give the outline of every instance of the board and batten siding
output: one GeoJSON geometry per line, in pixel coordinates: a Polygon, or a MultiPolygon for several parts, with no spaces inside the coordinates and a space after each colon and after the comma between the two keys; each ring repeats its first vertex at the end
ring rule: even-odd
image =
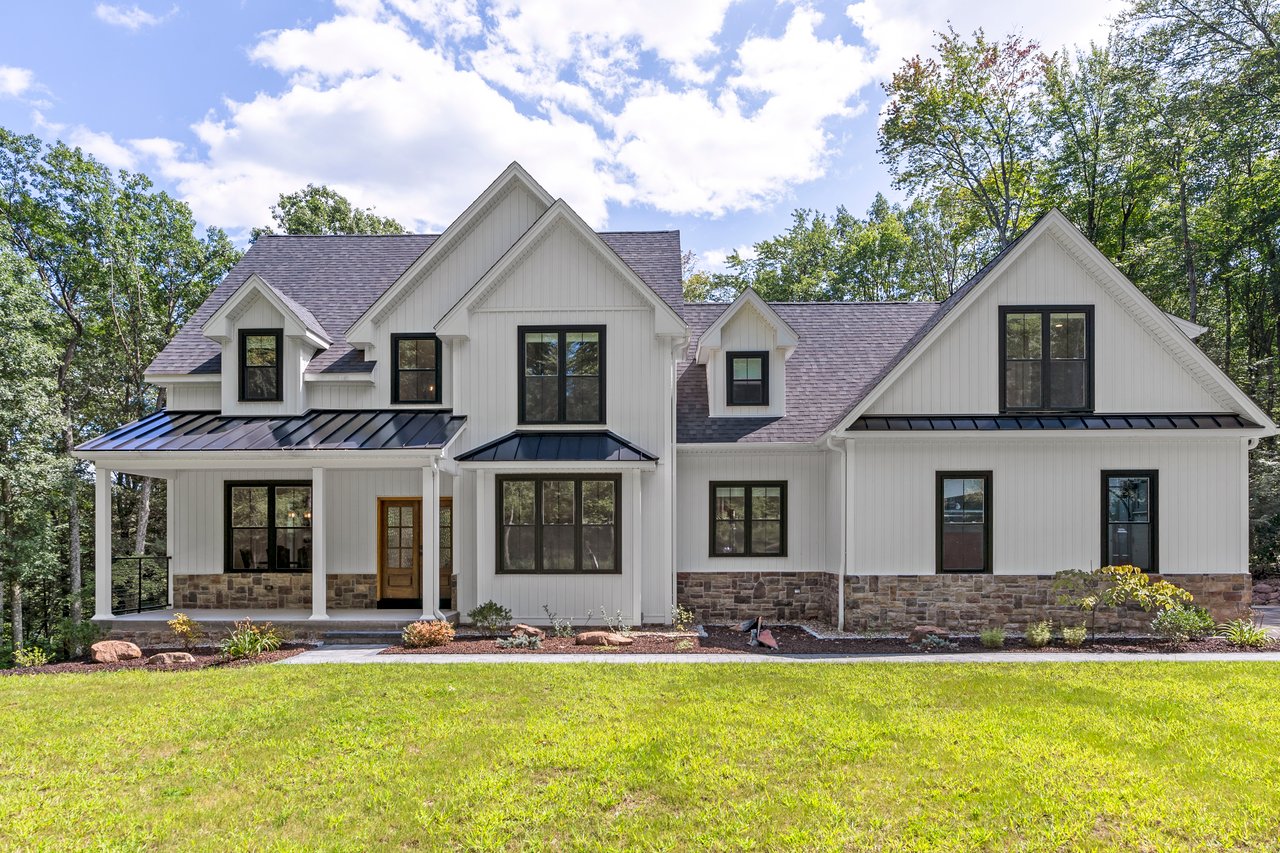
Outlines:
{"type": "Polygon", "coordinates": [[[768,449],[700,450],[683,447],[679,449],[677,500],[679,508],[677,572],[839,571],[838,539],[828,533],[831,520],[829,470],[837,464],[838,457],[830,451],[785,451],[768,449]],[[710,557],[710,485],[711,481],[785,481],[787,485],[787,555],[783,557],[710,557]]]}
{"type": "Polygon", "coordinates": [[[936,571],[937,471],[992,471],[993,569],[996,574],[1052,574],[1061,570],[1097,568],[1101,559],[1101,471],[1121,469],[1154,469],[1158,471],[1158,503],[1159,569],[1168,573],[1247,573],[1247,453],[1243,439],[1098,438],[1057,436],[1051,439],[993,436],[981,438],[914,439],[858,438],[851,441],[850,455],[856,480],[855,499],[849,516],[851,544],[850,575],[932,574],[936,571]]]}
{"type": "Polygon", "coordinates": [[[236,331],[231,340],[222,346],[221,412],[230,415],[260,415],[299,414],[305,409],[302,388],[302,375],[313,353],[312,347],[285,336],[282,342],[282,401],[244,402],[239,401],[239,330],[244,329],[281,329],[284,324],[283,315],[265,299],[257,297],[237,316],[234,324],[236,331]]]}
{"type": "Polygon", "coordinates": [[[1229,411],[1235,408],[1228,399],[1217,399],[1166,350],[1054,237],[1038,238],[971,303],[960,305],[956,319],[868,409],[871,414],[954,414],[993,413],[999,410],[999,384],[1003,375],[999,359],[1000,324],[999,309],[1001,305],[1094,305],[1094,351],[1095,411],[1103,413],[1212,412],[1229,411]]]}
{"type": "Polygon", "coordinates": [[[219,411],[221,406],[221,390],[217,381],[205,383],[178,382],[165,385],[166,393],[166,408],[171,411],[219,411]]]}

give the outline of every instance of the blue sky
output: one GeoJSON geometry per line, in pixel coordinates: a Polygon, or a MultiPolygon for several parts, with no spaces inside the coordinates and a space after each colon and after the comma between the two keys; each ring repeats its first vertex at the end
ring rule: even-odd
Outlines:
{"type": "Polygon", "coordinates": [[[964,33],[982,25],[993,35],[1017,29],[1051,49],[1102,38],[1120,0],[1047,4],[1008,0],[859,0],[829,3],[752,0],[390,0],[193,2],[189,1],[8,3],[0,36],[0,126],[79,144],[113,167],[142,171],[190,204],[201,222],[223,226],[241,240],[253,225],[266,224],[274,197],[312,182],[326,183],[417,230],[441,230],[510,160],[520,160],[553,195],[566,198],[591,224],[612,229],[677,228],[711,268],[728,252],[783,230],[796,207],[865,209],[878,190],[895,195],[874,147],[881,83],[908,55],[929,50],[932,32],[951,22],[964,33]]]}

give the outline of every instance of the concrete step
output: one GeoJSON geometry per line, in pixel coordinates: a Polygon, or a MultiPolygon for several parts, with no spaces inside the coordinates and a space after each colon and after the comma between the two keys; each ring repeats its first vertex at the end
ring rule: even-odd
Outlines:
{"type": "Polygon", "coordinates": [[[401,630],[382,629],[380,630],[349,630],[327,631],[320,638],[325,645],[372,645],[376,644],[389,645],[399,644],[401,640],[401,630]]]}

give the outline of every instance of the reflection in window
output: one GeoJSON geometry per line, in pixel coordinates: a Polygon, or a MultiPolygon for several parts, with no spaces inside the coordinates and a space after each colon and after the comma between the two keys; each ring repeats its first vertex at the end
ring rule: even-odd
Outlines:
{"type": "Polygon", "coordinates": [[[499,553],[498,572],[543,572],[547,573],[600,572],[608,573],[620,571],[618,517],[620,478],[615,476],[577,477],[546,476],[532,478],[498,477],[499,553]]]}
{"type": "Polygon", "coordinates": [[[1002,309],[1004,368],[1002,392],[1002,411],[1083,411],[1091,408],[1091,388],[1092,372],[1090,363],[1091,313],[1084,309],[1026,309],[1007,307],[1002,309]]]}
{"type": "Polygon", "coordinates": [[[1105,539],[1103,560],[1105,565],[1133,565],[1150,572],[1156,570],[1155,527],[1156,514],[1155,499],[1155,471],[1131,472],[1103,472],[1104,486],[1105,539]]]}
{"type": "Polygon", "coordinates": [[[243,401],[277,401],[281,399],[281,364],[282,330],[242,330],[240,334],[240,350],[239,355],[241,367],[240,396],[243,401]]]}
{"type": "Polygon", "coordinates": [[[983,472],[939,475],[939,520],[938,569],[943,572],[976,572],[991,571],[990,543],[991,539],[991,519],[989,510],[990,474],[983,472]]]}
{"type": "Polygon", "coordinates": [[[309,484],[289,483],[227,483],[227,540],[226,569],[233,571],[273,571],[306,570],[311,569],[312,541],[311,488],[309,484]]]}
{"type": "Polygon", "coordinates": [[[603,329],[522,329],[520,333],[520,422],[525,423],[604,423],[603,374],[603,329]]]}
{"type": "Polygon", "coordinates": [[[767,483],[712,483],[712,509],[711,556],[785,556],[785,506],[786,484],[781,482],[767,483]]]}
{"type": "Polygon", "coordinates": [[[393,335],[394,365],[392,383],[394,403],[439,403],[441,399],[440,386],[441,343],[434,335],[393,335]]]}
{"type": "Polygon", "coordinates": [[[768,376],[768,364],[769,354],[765,352],[731,352],[726,354],[729,382],[728,387],[727,404],[733,406],[743,405],[762,406],[769,404],[768,376]]]}

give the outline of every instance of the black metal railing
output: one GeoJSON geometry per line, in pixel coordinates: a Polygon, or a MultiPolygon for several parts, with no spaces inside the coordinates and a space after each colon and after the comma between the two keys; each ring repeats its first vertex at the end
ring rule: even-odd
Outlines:
{"type": "Polygon", "coordinates": [[[162,555],[132,555],[112,558],[112,609],[114,614],[137,613],[152,610],[166,609],[170,606],[169,595],[169,567],[170,557],[162,555]]]}

